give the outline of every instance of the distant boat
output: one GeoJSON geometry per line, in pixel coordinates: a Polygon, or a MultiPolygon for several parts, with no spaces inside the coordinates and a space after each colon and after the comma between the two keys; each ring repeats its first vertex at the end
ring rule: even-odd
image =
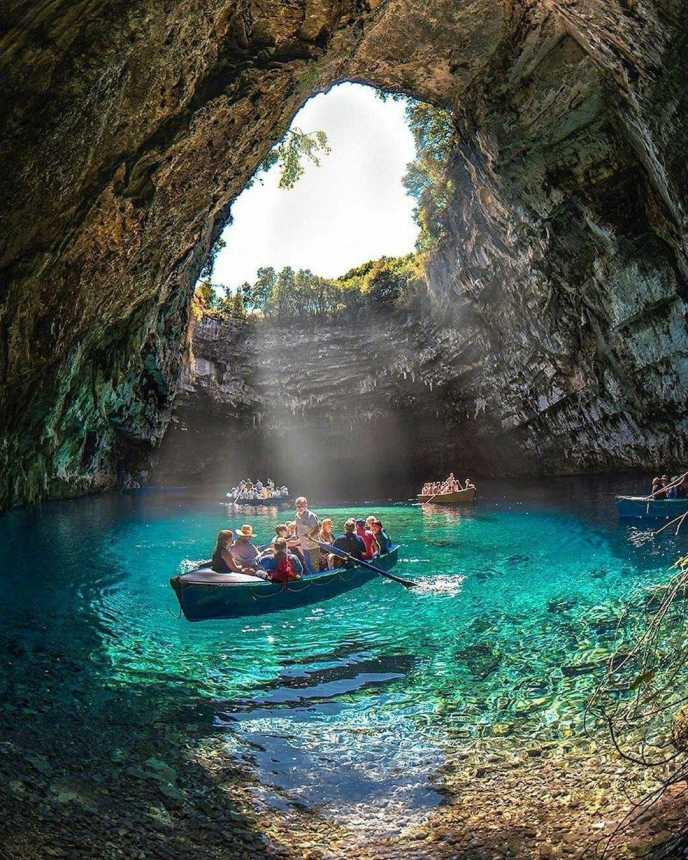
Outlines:
{"type": "Polygon", "coordinates": [[[670,520],[688,512],[688,498],[668,499],[653,499],[649,500],[645,497],[639,496],[616,496],[617,509],[620,518],[644,519],[649,520],[670,520]]]}
{"type": "MultiPolygon", "coordinates": [[[[176,594],[182,611],[187,620],[194,621],[252,616],[301,607],[335,597],[378,577],[369,567],[357,566],[324,571],[293,580],[286,584],[267,581],[253,576],[237,573],[218,573],[212,570],[208,562],[197,569],[171,578],[170,584],[176,594]]],[[[396,564],[399,546],[393,546],[388,554],[374,558],[374,564],[387,572],[396,564]]]]}
{"type": "Polygon", "coordinates": [[[426,495],[418,494],[417,499],[422,503],[431,501],[434,504],[449,505],[456,504],[471,503],[475,500],[476,492],[476,487],[470,487],[465,489],[449,493],[442,493],[434,495],[426,495]]]}

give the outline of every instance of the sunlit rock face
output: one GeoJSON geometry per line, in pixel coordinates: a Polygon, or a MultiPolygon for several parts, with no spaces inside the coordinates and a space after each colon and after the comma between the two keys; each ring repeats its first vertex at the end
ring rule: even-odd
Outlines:
{"type": "Polygon", "coordinates": [[[436,358],[457,394],[451,429],[482,448],[514,451],[512,468],[563,469],[681,459],[685,444],[685,124],[685,12],[679,0],[563,0],[559,2],[346,0],[137,3],[101,6],[63,1],[38,5],[9,0],[0,11],[0,61],[2,141],[0,252],[0,506],[113,486],[119,472],[146,467],[150,450],[161,441],[172,409],[180,371],[192,287],[206,253],[228,217],[229,206],[305,98],[339,79],[361,79],[452,107],[463,141],[454,166],[457,182],[450,234],[429,269],[430,288],[449,316],[443,332],[460,332],[475,354],[466,370],[453,347],[436,358]]]}
{"type": "Polygon", "coordinates": [[[224,322],[206,318],[194,327],[192,352],[181,379],[174,417],[156,460],[155,479],[168,484],[232,485],[240,476],[269,477],[322,498],[396,495],[406,492],[430,470],[458,469],[474,475],[476,466],[490,469],[477,448],[456,432],[458,415],[465,414],[457,368],[467,371],[472,349],[451,331],[440,332],[427,320],[419,320],[418,315],[380,311],[353,319],[297,322],[224,322]]]}

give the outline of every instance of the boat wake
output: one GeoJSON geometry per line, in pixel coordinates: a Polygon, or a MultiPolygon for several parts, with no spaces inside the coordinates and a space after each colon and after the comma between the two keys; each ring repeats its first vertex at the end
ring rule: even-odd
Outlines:
{"type": "Polygon", "coordinates": [[[465,577],[462,575],[437,575],[416,580],[417,586],[413,589],[413,593],[417,595],[428,595],[453,597],[458,595],[462,590],[465,577]]]}
{"type": "Polygon", "coordinates": [[[204,559],[198,560],[183,559],[178,566],[178,573],[182,574],[190,572],[194,570],[204,563],[204,559]]]}

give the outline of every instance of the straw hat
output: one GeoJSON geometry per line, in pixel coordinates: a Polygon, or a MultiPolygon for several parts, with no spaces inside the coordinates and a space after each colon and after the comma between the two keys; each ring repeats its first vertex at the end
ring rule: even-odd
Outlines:
{"type": "Polygon", "coordinates": [[[246,537],[253,537],[253,529],[251,525],[246,524],[242,525],[238,532],[241,536],[246,537]]]}

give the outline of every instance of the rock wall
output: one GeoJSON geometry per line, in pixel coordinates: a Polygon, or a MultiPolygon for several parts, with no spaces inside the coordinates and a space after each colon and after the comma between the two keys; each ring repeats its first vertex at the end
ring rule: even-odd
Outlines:
{"type": "Polygon", "coordinates": [[[27,3],[9,0],[0,11],[1,158],[0,289],[0,506],[112,486],[121,470],[143,467],[163,435],[174,403],[193,282],[237,195],[305,98],[341,79],[364,80],[452,107],[462,139],[455,166],[457,189],[449,237],[429,269],[431,289],[477,357],[466,372],[450,350],[436,359],[457,393],[457,418],[478,412],[481,445],[501,449],[504,438],[522,462],[560,470],[685,456],[685,274],[686,163],[685,3],[675,0],[434,0],[419,5],[408,0],[136,0],[126,3],[85,0],[27,3]]]}
{"type": "Polygon", "coordinates": [[[421,323],[416,314],[379,311],[359,318],[297,323],[220,321],[207,317],[194,327],[193,352],[182,376],[173,419],[157,458],[154,480],[170,484],[235,484],[241,476],[272,477],[319,497],[398,495],[410,491],[429,469],[490,470],[484,456],[470,441],[462,402],[460,372],[469,373],[472,349],[452,330],[441,331],[428,319],[421,323]]]}

